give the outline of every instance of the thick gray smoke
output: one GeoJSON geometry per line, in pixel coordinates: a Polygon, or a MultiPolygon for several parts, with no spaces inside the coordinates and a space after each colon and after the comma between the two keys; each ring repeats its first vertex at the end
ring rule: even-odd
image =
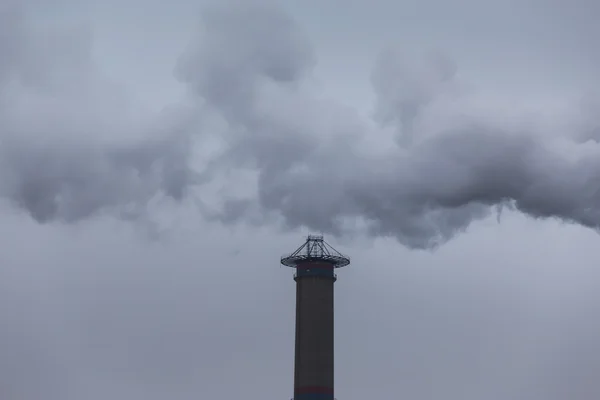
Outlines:
{"type": "Polygon", "coordinates": [[[184,133],[185,120],[176,111],[142,124],[132,124],[133,118],[126,110],[127,102],[116,85],[105,79],[96,71],[90,54],[91,36],[85,29],[37,30],[29,24],[17,2],[5,3],[0,8],[0,124],[0,194],[41,222],[56,220],[73,222],[108,210],[131,219],[141,216],[148,202],[159,194],[181,199],[196,176],[189,167],[189,136],[184,133]]]}
{"type": "Polygon", "coordinates": [[[537,132],[512,132],[486,120],[464,118],[447,130],[424,131],[420,122],[436,116],[427,108],[452,85],[456,73],[453,63],[440,56],[420,60],[402,59],[402,52],[386,51],[378,61],[371,78],[377,98],[375,117],[385,128],[372,128],[349,108],[318,96],[310,87],[316,57],[307,39],[289,16],[270,5],[242,2],[231,8],[224,4],[204,9],[201,22],[202,30],[177,65],[176,77],[188,86],[197,101],[195,112],[205,123],[201,127],[191,122],[186,111],[160,116],[150,123],[138,124],[117,105],[94,69],[87,42],[69,42],[71,35],[54,35],[55,41],[38,48],[42,33],[34,33],[23,19],[15,19],[10,10],[2,9],[1,21],[0,63],[0,194],[41,222],[55,220],[75,221],[103,212],[140,216],[151,200],[164,196],[180,200],[189,195],[201,197],[207,182],[237,182],[232,175],[246,176],[244,193],[220,195],[212,215],[228,223],[258,216],[280,218],[288,228],[304,227],[338,235],[362,225],[370,234],[396,237],[401,243],[414,248],[430,248],[445,242],[476,220],[487,216],[493,206],[511,207],[536,218],[555,218],[596,229],[600,226],[600,158],[594,155],[566,158],[537,132]],[[193,143],[204,143],[215,136],[223,142],[201,169],[191,167],[193,143]],[[396,142],[385,135],[392,125],[396,142]]]}
{"type": "Polygon", "coordinates": [[[416,121],[425,107],[433,101],[437,95],[448,89],[456,74],[456,67],[450,59],[441,54],[428,54],[420,60],[407,60],[404,54],[389,47],[382,52],[370,79],[377,96],[377,104],[375,116],[383,126],[391,125],[398,130],[399,144],[411,143],[416,121]]]}

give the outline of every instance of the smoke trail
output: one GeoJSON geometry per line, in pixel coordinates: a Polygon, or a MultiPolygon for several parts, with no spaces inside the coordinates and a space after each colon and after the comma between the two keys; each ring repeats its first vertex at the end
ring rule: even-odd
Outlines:
{"type": "MultiPolygon", "coordinates": [[[[402,58],[400,53],[388,52],[378,59],[371,79],[377,96],[376,117],[382,124],[394,126],[403,146],[378,146],[387,139],[379,130],[370,128],[351,109],[313,94],[309,82],[315,62],[314,51],[296,23],[282,11],[262,3],[242,2],[209,7],[202,13],[202,31],[179,61],[175,75],[197,96],[197,113],[204,121],[218,121],[219,130],[202,129],[177,115],[154,135],[158,139],[104,142],[93,138],[104,136],[102,119],[119,113],[111,107],[106,95],[93,88],[76,94],[101,111],[76,119],[62,108],[54,110],[61,119],[31,121],[23,116],[33,106],[43,109],[44,103],[29,105],[19,113],[14,112],[16,102],[3,95],[1,104],[0,193],[41,221],[59,220],[74,221],[105,210],[142,209],[153,197],[164,195],[183,200],[193,187],[204,190],[203,182],[245,176],[247,189],[243,194],[219,196],[220,209],[210,214],[226,223],[255,218],[280,218],[289,229],[302,226],[327,233],[345,234],[351,221],[361,221],[372,235],[394,236],[405,245],[415,248],[430,248],[442,244],[494,209],[510,207],[536,218],[555,218],[598,229],[600,221],[600,159],[594,155],[566,159],[536,132],[512,132],[486,120],[463,121],[433,135],[421,135],[416,121],[434,117],[426,109],[454,80],[455,66],[444,58],[423,61],[402,58]],[[190,150],[194,141],[214,137],[225,143],[213,156],[205,170],[194,170],[190,150]],[[21,138],[33,132],[56,139],[36,144],[21,138]]],[[[83,64],[78,57],[77,69],[89,80],[89,62],[83,64]]],[[[14,66],[24,61],[13,51],[14,66]]],[[[10,85],[4,85],[1,94],[8,93],[10,85]]]]}

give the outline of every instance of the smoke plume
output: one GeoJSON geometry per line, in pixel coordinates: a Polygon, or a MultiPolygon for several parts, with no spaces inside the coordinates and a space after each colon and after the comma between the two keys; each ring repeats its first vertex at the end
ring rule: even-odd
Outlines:
{"type": "Polygon", "coordinates": [[[214,183],[221,185],[207,215],[227,223],[278,219],[288,228],[304,227],[340,236],[359,225],[372,235],[393,236],[406,246],[428,249],[442,244],[497,207],[510,207],[535,218],[553,218],[598,230],[600,224],[600,160],[595,153],[569,158],[545,135],[525,129],[515,130],[462,111],[448,128],[437,126],[435,133],[418,122],[435,119],[440,96],[454,110],[460,102],[447,95],[457,73],[453,62],[441,56],[412,60],[396,50],[387,50],[377,61],[370,79],[377,97],[374,114],[381,127],[362,120],[352,109],[324,97],[310,88],[317,57],[307,38],[289,15],[265,3],[242,2],[234,7],[222,2],[203,11],[200,32],[179,61],[174,75],[189,88],[195,103],[192,110],[179,108],[141,123],[126,112],[132,106],[112,91],[117,87],[103,79],[90,56],[91,36],[36,32],[15,8],[0,8],[0,35],[0,145],[0,194],[40,222],[80,220],[102,213],[139,218],[153,199],[198,197],[200,201],[214,183]],[[219,141],[198,167],[192,150],[219,141]],[[386,135],[392,126],[396,143],[386,135]]]}
{"type": "Polygon", "coordinates": [[[0,52],[3,56],[0,66],[0,194],[13,204],[25,210],[38,222],[59,221],[71,222],[81,220],[105,211],[115,213],[123,217],[139,217],[150,200],[159,194],[181,200],[195,176],[189,165],[188,142],[190,136],[183,133],[187,122],[180,112],[170,112],[142,123],[133,123],[134,119],[128,109],[128,100],[119,86],[104,77],[96,70],[91,54],[91,36],[88,30],[77,27],[61,30],[40,30],[30,24],[17,2],[7,3],[0,8],[0,52]]]}

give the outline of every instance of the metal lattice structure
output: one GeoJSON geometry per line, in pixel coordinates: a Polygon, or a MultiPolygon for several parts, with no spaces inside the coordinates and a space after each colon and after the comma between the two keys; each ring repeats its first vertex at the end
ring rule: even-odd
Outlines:
{"type": "Polygon", "coordinates": [[[309,235],[303,245],[301,246],[291,254],[281,258],[281,264],[286,266],[295,268],[300,264],[308,262],[326,262],[332,264],[334,268],[339,268],[344,267],[350,264],[350,260],[349,257],[343,255],[326,242],[324,240],[323,235],[309,235]]]}

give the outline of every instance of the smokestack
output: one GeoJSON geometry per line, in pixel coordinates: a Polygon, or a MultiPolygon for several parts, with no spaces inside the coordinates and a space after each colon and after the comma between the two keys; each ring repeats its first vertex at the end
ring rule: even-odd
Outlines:
{"type": "Polygon", "coordinates": [[[294,387],[294,400],[334,400],[334,283],[338,277],[333,270],[349,265],[350,259],[340,253],[325,242],[322,236],[313,236],[309,235],[303,245],[290,255],[281,259],[281,264],[297,269],[294,278],[296,285],[296,323],[295,346],[294,387]]]}

